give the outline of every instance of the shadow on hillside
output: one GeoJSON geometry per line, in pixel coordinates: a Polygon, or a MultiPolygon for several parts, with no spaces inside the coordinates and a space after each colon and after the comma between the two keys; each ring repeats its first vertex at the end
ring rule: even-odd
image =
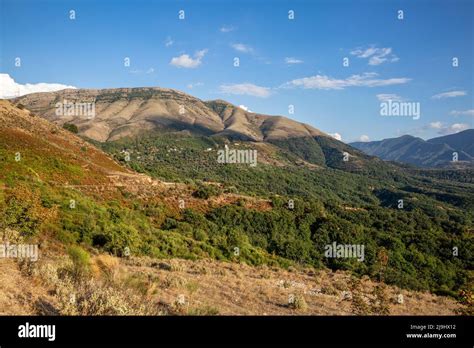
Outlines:
{"type": "Polygon", "coordinates": [[[38,315],[42,315],[51,316],[59,315],[59,312],[53,305],[43,298],[40,298],[35,302],[34,307],[38,315]]]}

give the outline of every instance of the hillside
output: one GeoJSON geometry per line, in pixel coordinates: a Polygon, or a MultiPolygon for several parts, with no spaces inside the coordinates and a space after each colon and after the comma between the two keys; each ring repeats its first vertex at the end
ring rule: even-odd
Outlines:
{"type": "Polygon", "coordinates": [[[435,144],[446,144],[454,149],[459,150],[467,154],[472,157],[474,157],[474,129],[467,129],[469,130],[462,131],[458,133],[453,134],[434,138],[427,140],[428,143],[435,144]]]}
{"type": "Polygon", "coordinates": [[[189,134],[195,136],[208,137],[208,144],[224,146],[222,139],[247,142],[252,148],[267,149],[271,152],[279,152],[278,160],[272,155],[270,161],[281,162],[282,157],[293,162],[304,163],[317,166],[325,166],[350,171],[377,171],[381,169],[386,172],[393,170],[391,166],[352,147],[347,145],[312,127],[281,116],[270,116],[248,112],[223,100],[208,101],[204,102],[194,97],[179,91],[161,88],[122,88],[101,90],[71,89],[55,92],[30,94],[12,100],[15,104],[24,106],[32,112],[58,125],[71,124],[77,126],[79,135],[85,138],[99,143],[118,142],[123,139],[146,138],[171,134],[171,138],[178,134],[189,134]],[[94,103],[95,117],[77,115],[82,109],[75,110],[76,116],[58,115],[56,105],[65,101],[79,105],[86,103],[94,103]]]}
{"type": "Polygon", "coordinates": [[[81,89],[68,89],[56,92],[30,94],[14,99],[15,103],[23,104],[30,110],[48,120],[61,125],[67,122],[78,126],[80,134],[97,141],[107,141],[116,140],[123,137],[137,135],[141,132],[153,130],[167,131],[188,130],[195,134],[210,135],[221,135],[230,136],[244,140],[259,141],[292,137],[313,136],[326,134],[308,125],[302,124],[281,116],[276,117],[248,112],[227,102],[219,100],[204,102],[192,96],[176,90],[155,87],[151,88],[128,88],[93,90],[81,89]],[[96,117],[78,117],[56,114],[56,103],[94,103],[96,117]]]}
{"type": "Polygon", "coordinates": [[[7,315],[210,315],[377,315],[381,308],[391,315],[454,315],[464,307],[452,299],[423,292],[409,291],[371,281],[365,277],[360,283],[346,272],[332,272],[328,270],[294,269],[286,270],[281,268],[205,260],[192,260],[175,259],[160,261],[144,258],[123,259],[101,254],[92,258],[94,273],[87,286],[75,286],[56,277],[55,272],[64,270],[65,258],[49,257],[41,259],[31,273],[11,261],[0,262],[0,315],[7,315]],[[295,306],[288,304],[291,298],[305,299],[301,305],[295,306]],[[400,294],[404,303],[398,303],[400,294]],[[91,295],[95,297],[95,302],[91,301],[91,295]],[[71,304],[71,298],[78,299],[71,304]]]}
{"type": "Polygon", "coordinates": [[[415,165],[419,167],[454,167],[472,166],[474,163],[474,129],[470,129],[454,134],[431,139],[426,141],[420,138],[406,135],[396,138],[385,139],[380,141],[350,143],[350,145],[372,156],[376,156],[384,160],[401,162],[415,165]],[[453,162],[453,154],[455,151],[458,155],[458,162],[453,162]]]}
{"type": "MultiPolygon", "coordinates": [[[[214,260],[216,273],[226,273],[224,262],[245,264],[251,267],[295,269],[298,275],[293,281],[304,278],[303,269],[345,272],[345,277],[369,277],[374,284],[389,283],[391,297],[401,288],[409,294],[415,291],[427,291],[456,297],[461,289],[466,289],[472,264],[469,256],[472,251],[472,184],[406,175],[395,167],[363,155],[358,170],[336,167],[344,162],[337,161],[345,145],[327,137],[313,136],[314,144],[285,141],[251,142],[183,133],[150,133],[140,137],[128,137],[93,145],[70,132],[6,101],[0,101],[0,210],[2,235],[13,233],[14,237],[40,244],[43,255],[40,264],[18,265],[35,282],[42,278],[46,283],[40,286],[52,289],[61,313],[68,313],[66,294],[74,290],[78,297],[97,290],[99,299],[112,298],[135,313],[144,314],[137,303],[164,302],[163,313],[182,312],[170,300],[184,291],[195,292],[194,280],[181,273],[173,280],[156,277],[146,268],[131,268],[126,264],[130,258],[151,259],[150,265],[159,265],[162,259],[214,260]],[[225,145],[245,148],[258,146],[264,160],[258,166],[217,164],[214,150],[225,145]],[[366,260],[324,258],[324,246],[332,242],[365,245],[366,260]],[[108,262],[126,267],[121,277],[108,284],[108,262]],[[131,288],[138,297],[124,299],[118,294],[131,288]],[[322,149],[324,163],[317,165],[318,149],[322,149]],[[159,289],[176,286],[177,291],[168,293],[159,289]],[[402,198],[405,203],[404,209],[397,209],[397,201],[402,198]],[[459,246],[459,255],[453,257],[452,246],[459,246]],[[100,261],[112,254],[118,261],[100,261]],[[124,150],[130,154],[130,160],[124,160],[124,150]]],[[[230,313],[235,306],[218,302],[235,295],[244,284],[233,278],[238,286],[222,289],[218,300],[210,287],[218,281],[210,278],[199,296],[200,310],[215,313],[212,303],[221,305],[219,312],[230,313]]],[[[279,304],[289,293],[265,287],[273,283],[264,281],[262,285],[275,305],[265,307],[260,296],[247,298],[249,307],[237,313],[268,313],[291,314],[287,307],[279,304]],[[252,309],[252,298],[262,304],[260,309],[252,309]]],[[[327,306],[319,310],[325,301],[307,299],[310,314],[332,313],[346,288],[328,293],[327,306]]],[[[457,306],[452,302],[435,299],[429,313],[448,313],[438,308],[449,302],[449,312],[457,306]]],[[[365,300],[369,306],[373,284],[367,286],[365,300]]],[[[410,313],[428,313],[420,309],[399,309],[410,313]]],[[[86,308],[69,309],[83,314],[86,308]]],[[[251,268],[244,268],[246,274],[252,273],[251,268]]],[[[43,290],[32,288],[35,293],[43,290]]]]}

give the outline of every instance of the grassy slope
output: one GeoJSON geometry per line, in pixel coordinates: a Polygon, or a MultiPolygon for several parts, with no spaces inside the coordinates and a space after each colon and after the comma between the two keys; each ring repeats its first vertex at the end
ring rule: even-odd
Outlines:
{"type": "MultiPolygon", "coordinates": [[[[226,258],[225,254],[230,255],[231,249],[227,247],[225,238],[211,245],[201,238],[196,239],[193,230],[185,222],[186,231],[162,230],[161,226],[168,220],[183,219],[175,204],[172,195],[186,199],[189,205],[200,211],[208,209],[209,202],[192,198],[189,188],[168,188],[143,176],[138,175],[118,164],[105,154],[78,137],[31,114],[13,107],[7,101],[0,101],[0,203],[0,229],[10,228],[19,231],[24,237],[39,238],[44,235],[52,236],[66,245],[77,244],[97,247],[121,256],[127,247],[132,253],[161,257],[179,257],[192,258],[201,257],[226,258]],[[173,205],[167,204],[170,195],[173,205]]],[[[249,245],[246,250],[250,256],[273,263],[278,263],[278,257],[274,257],[249,245]]],[[[214,204],[227,204],[225,200],[214,204]]]]}

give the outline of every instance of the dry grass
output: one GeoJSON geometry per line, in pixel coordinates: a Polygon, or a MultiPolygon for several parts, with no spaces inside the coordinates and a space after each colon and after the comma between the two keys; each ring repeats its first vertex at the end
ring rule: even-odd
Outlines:
{"type": "Polygon", "coordinates": [[[378,315],[382,314],[401,315],[451,315],[463,308],[452,299],[425,293],[403,290],[371,281],[367,277],[355,279],[345,272],[333,272],[326,270],[297,269],[285,270],[266,266],[254,267],[242,264],[204,260],[193,261],[177,259],[167,260],[157,260],[146,258],[119,259],[108,255],[98,255],[91,258],[91,275],[85,279],[74,279],[69,272],[72,263],[67,257],[44,259],[32,266],[30,272],[20,272],[17,262],[0,263],[0,314],[116,315],[314,315],[378,315]],[[403,303],[398,303],[399,294],[403,295],[403,303]]]}
{"type": "Polygon", "coordinates": [[[152,275],[161,286],[153,301],[174,308],[173,312],[180,314],[200,313],[206,307],[214,308],[222,315],[345,315],[362,314],[377,315],[387,313],[397,315],[443,315],[452,314],[460,306],[452,299],[426,293],[407,291],[373,282],[366,277],[360,280],[355,296],[352,285],[353,279],[347,272],[332,272],[328,270],[294,269],[286,270],[266,266],[252,267],[247,265],[209,260],[190,261],[177,259],[163,262],[174,263],[175,267],[173,271],[159,267],[151,267],[152,261],[141,258],[128,260],[122,271],[126,273],[152,275]],[[360,311],[355,309],[360,298],[366,305],[368,310],[360,311]],[[179,296],[185,297],[185,305],[176,305],[179,296]],[[397,300],[399,294],[403,294],[404,300],[403,304],[399,304],[397,300]],[[295,301],[290,303],[291,295],[295,301]]]}

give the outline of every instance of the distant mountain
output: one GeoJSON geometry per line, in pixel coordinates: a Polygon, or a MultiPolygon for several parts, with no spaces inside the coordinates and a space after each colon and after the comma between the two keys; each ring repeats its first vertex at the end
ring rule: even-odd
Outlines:
{"type": "Polygon", "coordinates": [[[72,123],[78,126],[79,134],[100,142],[117,140],[123,137],[137,135],[144,131],[154,130],[169,131],[187,130],[194,134],[208,135],[222,135],[243,140],[260,141],[293,137],[328,135],[308,125],[297,122],[281,116],[271,116],[248,112],[227,102],[219,100],[205,102],[188,94],[176,90],[155,87],[149,88],[88,89],[68,89],[56,92],[34,93],[17,98],[12,101],[25,105],[29,110],[57,124],[72,123]],[[59,102],[71,108],[78,107],[74,115],[68,116],[68,112],[61,113],[62,109],[57,107],[59,102]],[[94,116],[79,114],[87,102],[94,107],[94,116]]]}
{"type": "Polygon", "coordinates": [[[462,151],[468,154],[472,157],[474,157],[474,129],[470,129],[454,134],[433,138],[426,141],[432,144],[446,144],[451,147],[462,151]]]}
{"type": "Polygon", "coordinates": [[[470,129],[454,134],[430,139],[426,141],[420,138],[406,135],[396,138],[385,139],[380,141],[366,142],[355,142],[349,144],[371,156],[376,156],[384,160],[396,161],[411,164],[422,167],[462,167],[474,165],[474,129],[470,129]],[[453,153],[458,153],[458,162],[453,162],[453,153]]]}

